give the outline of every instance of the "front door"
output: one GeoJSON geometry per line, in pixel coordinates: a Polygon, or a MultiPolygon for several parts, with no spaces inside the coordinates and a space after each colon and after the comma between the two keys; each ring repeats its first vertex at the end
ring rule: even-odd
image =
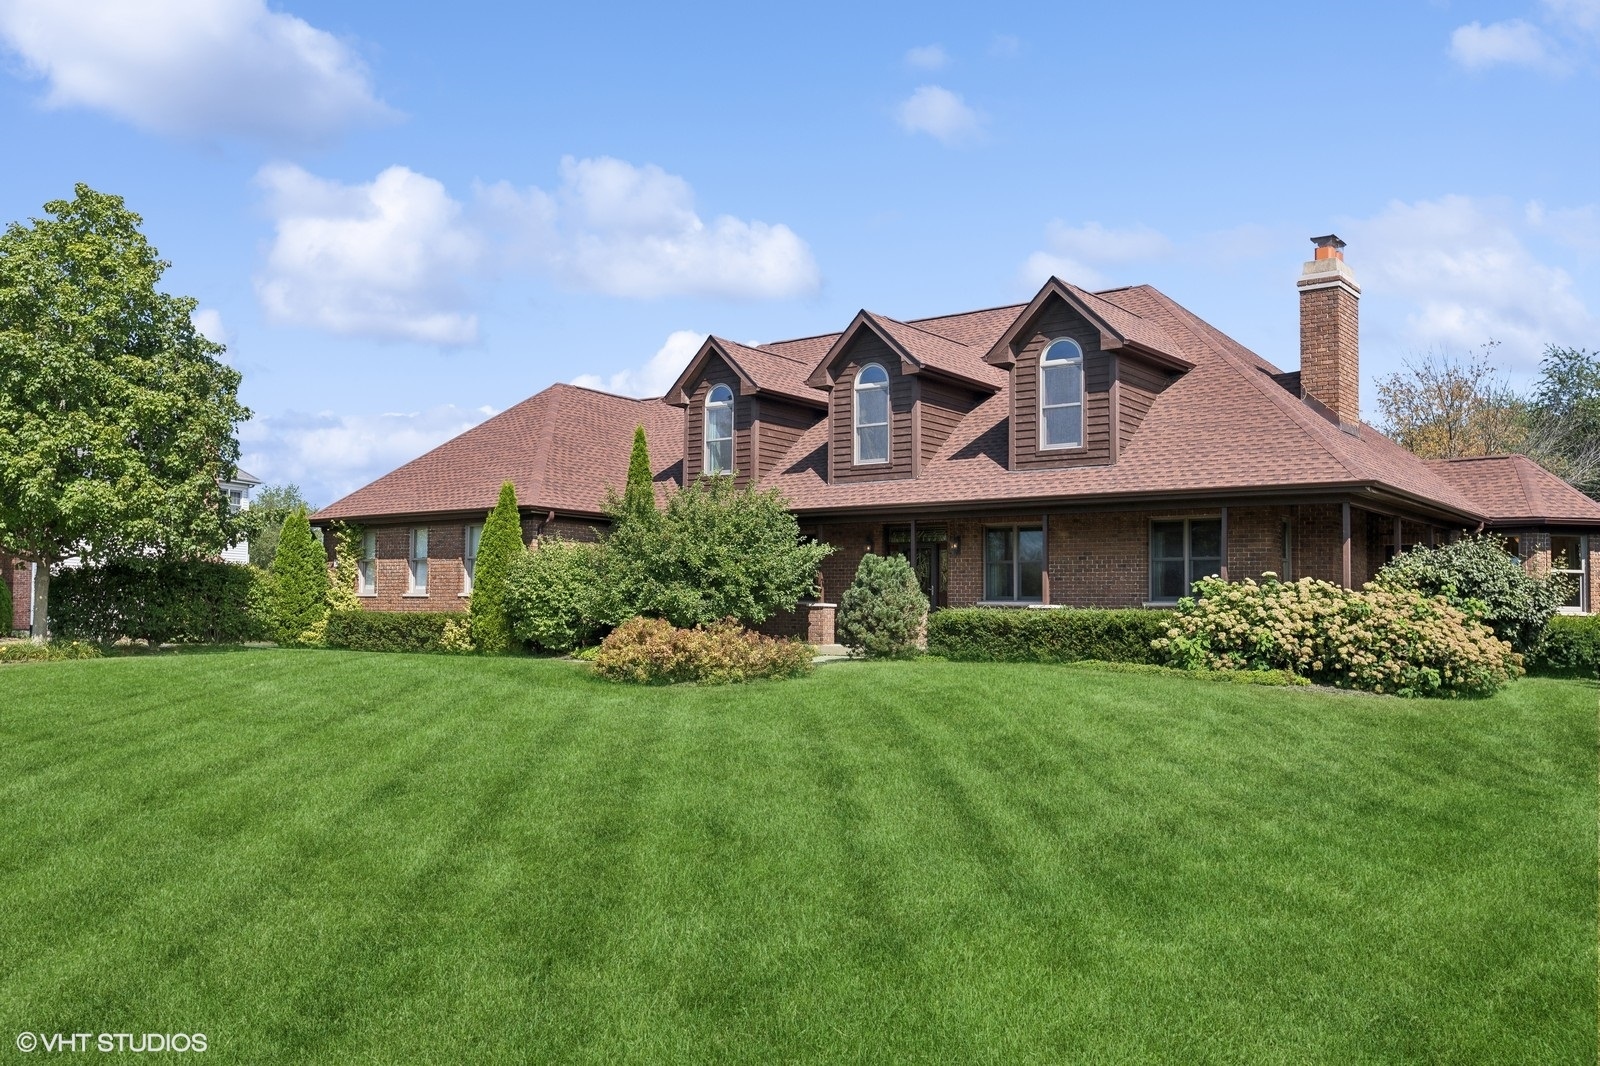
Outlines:
{"type": "Polygon", "coordinates": [[[941,542],[918,543],[913,568],[922,591],[928,599],[931,610],[947,606],[948,558],[945,543],[941,542]]]}

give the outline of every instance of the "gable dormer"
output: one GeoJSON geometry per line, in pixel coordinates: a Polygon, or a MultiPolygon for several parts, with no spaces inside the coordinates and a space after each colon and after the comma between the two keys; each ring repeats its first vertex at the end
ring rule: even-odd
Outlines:
{"type": "Polygon", "coordinates": [[[1158,393],[1193,365],[1177,353],[1177,347],[1162,329],[1102,299],[1052,277],[985,356],[985,363],[1010,372],[1009,469],[1021,470],[1114,464],[1158,393]]]}
{"type": "Polygon", "coordinates": [[[890,480],[915,477],[967,412],[1004,385],[1004,376],[982,361],[983,352],[959,341],[862,310],[839,337],[806,382],[829,393],[828,480],[834,482],[890,480]]]}
{"type": "Polygon", "coordinates": [[[734,474],[736,484],[744,486],[768,473],[801,435],[824,415],[826,396],[804,384],[805,364],[779,355],[713,336],[708,338],[665,395],[665,402],[684,409],[684,484],[704,474],[734,474]]]}

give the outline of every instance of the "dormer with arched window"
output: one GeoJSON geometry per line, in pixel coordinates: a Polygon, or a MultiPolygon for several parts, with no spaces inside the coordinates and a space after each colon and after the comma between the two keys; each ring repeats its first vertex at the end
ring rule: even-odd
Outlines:
{"type": "Polygon", "coordinates": [[[870,362],[860,368],[855,375],[853,386],[852,410],[854,445],[853,461],[858,467],[890,463],[890,416],[889,375],[880,363],[870,362]]]}
{"type": "Polygon", "coordinates": [[[727,384],[716,384],[711,388],[704,401],[702,473],[709,475],[729,475],[734,473],[734,416],[735,398],[732,390],[727,384]]]}

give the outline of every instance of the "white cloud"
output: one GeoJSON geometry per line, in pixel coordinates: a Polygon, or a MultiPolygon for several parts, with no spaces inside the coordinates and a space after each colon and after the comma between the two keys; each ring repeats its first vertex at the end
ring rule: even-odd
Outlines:
{"type": "Polygon", "coordinates": [[[389,167],[369,183],[349,185],[315,176],[294,165],[274,164],[258,174],[276,230],[255,290],[270,319],[345,334],[450,346],[474,343],[479,335],[472,290],[495,275],[530,271],[546,275],[561,286],[631,299],[681,295],[761,300],[814,293],[821,280],[807,244],[786,226],[723,216],[704,222],[694,209],[693,191],[684,179],[654,166],[636,167],[618,159],[564,159],[561,182],[553,193],[536,187],[518,190],[506,182],[477,187],[470,206],[457,201],[439,181],[400,166],[389,167]]]}
{"type": "Polygon", "coordinates": [[[385,170],[371,183],[347,185],[313,176],[297,166],[276,163],[262,169],[256,179],[265,190],[276,230],[262,273],[256,277],[257,296],[269,317],[279,322],[312,326],[335,333],[445,345],[464,345],[477,340],[477,317],[469,312],[463,278],[479,266],[485,243],[464,220],[462,208],[437,181],[398,165],[385,170]]]}
{"type": "Polygon", "coordinates": [[[1600,254],[1600,204],[1590,204],[1572,208],[1548,209],[1540,202],[1534,201],[1525,206],[1525,214],[1529,227],[1566,246],[1591,255],[1600,254]]]}
{"type": "Polygon", "coordinates": [[[1069,226],[1055,219],[1046,228],[1046,248],[1032,253],[1025,261],[1019,273],[1019,280],[1023,287],[1036,287],[1053,275],[1078,286],[1090,289],[1107,288],[1107,277],[1102,268],[1117,267],[1164,258],[1172,253],[1173,243],[1163,234],[1144,225],[1123,229],[1108,229],[1096,221],[1077,226],[1069,226]]]}
{"type": "Polygon", "coordinates": [[[496,412],[490,406],[468,409],[452,405],[444,405],[416,412],[342,415],[326,411],[314,414],[290,411],[271,416],[258,415],[240,428],[241,465],[268,483],[295,481],[315,504],[326,505],[472,427],[496,412]]]}
{"type": "Polygon", "coordinates": [[[670,334],[661,348],[641,367],[626,369],[606,377],[593,374],[584,374],[574,378],[572,384],[628,396],[641,397],[657,397],[662,395],[683,370],[706,339],[706,334],[680,329],[670,334]]]}
{"type": "Polygon", "coordinates": [[[997,34],[991,40],[988,50],[989,57],[1001,59],[1014,57],[1019,54],[1021,47],[1020,39],[1016,35],[1004,34],[997,34]]]}
{"type": "Polygon", "coordinates": [[[21,59],[26,74],[46,80],[45,106],[56,108],[79,106],[99,110],[158,133],[191,137],[247,137],[283,144],[323,143],[351,125],[392,118],[392,112],[375,97],[363,62],[344,42],[296,17],[270,9],[260,0],[0,0],[0,40],[21,59]]]}
{"type": "Polygon", "coordinates": [[[1600,0],[1543,0],[1542,6],[1551,20],[1572,30],[1593,35],[1600,39],[1600,0]]]}
{"type": "Polygon", "coordinates": [[[1576,343],[1592,333],[1595,321],[1567,271],[1539,260],[1523,240],[1528,214],[1502,202],[1454,195],[1431,201],[1393,202],[1380,215],[1343,227],[1360,255],[1355,267],[1368,301],[1395,301],[1409,306],[1400,332],[1420,349],[1446,345],[1470,350],[1491,339],[1502,342],[1502,351],[1510,358],[1532,361],[1547,343],[1576,343]]]}
{"type": "Polygon", "coordinates": [[[904,60],[907,65],[914,68],[926,70],[938,70],[947,65],[949,58],[943,47],[937,44],[930,44],[909,49],[905,55],[904,60]]]}
{"type": "Polygon", "coordinates": [[[938,86],[930,85],[920,87],[898,107],[897,117],[903,129],[913,133],[927,133],[946,145],[958,145],[976,139],[982,132],[983,116],[965,103],[960,95],[938,86]]]}
{"type": "Polygon", "coordinates": [[[1499,65],[1519,65],[1539,68],[1552,66],[1554,60],[1545,36],[1539,28],[1521,19],[1514,19],[1484,25],[1475,21],[1457,28],[1451,35],[1450,55],[1456,62],[1470,70],[1477,70],[1499,65]]]}
{"type": "Polygon", "coordinates": [[[807,244],[786,225],[744,220],[724,215],[705,222],[695,210],[693,190],[685,180],[654,165],[639,167],[615,158],[566,159],[561,162],[561,185],[552,193],[535,187],[519,190],[504,182],[478,190],[480,208],[508,238],[505,250],[512,262],[529,263],[566,287],[632,298],[695,296],[747,299],[783,298],[809,294],[820,286],[820,274],[807,244]]]}
{"type": "Polygon", "coordinates": [[[229,342],[230,336],[224,325],[220,312],[216,309],[199,308],[191,316],[191,322],[196,331],[213,342],[225,345],[229,342]]]}

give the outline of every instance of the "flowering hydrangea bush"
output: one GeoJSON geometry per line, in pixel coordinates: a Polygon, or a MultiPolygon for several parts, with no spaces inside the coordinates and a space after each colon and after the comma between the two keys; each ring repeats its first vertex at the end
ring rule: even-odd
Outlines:
{"type": "Polygon", "coordinates": [[[1269,577],[1262,585],[1250,580],[1232,584],[1213,577],[1196,583],[1196,597],[1181,600],[1166,635],[1152,644],[1171,664],[1193,669],[1285,669],[1319,683],[1404,696],[1455,696],[1488,694],[1522,673],[1522,657],[1480,620],[1442,599],[1407,590],[1370,586],[1358,592],[1309,578],[1286,584],[1269,577]]]}

